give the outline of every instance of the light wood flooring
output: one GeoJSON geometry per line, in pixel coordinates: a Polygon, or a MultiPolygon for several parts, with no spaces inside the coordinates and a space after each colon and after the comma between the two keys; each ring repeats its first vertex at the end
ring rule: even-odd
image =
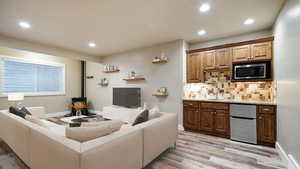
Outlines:
{"type": "MultiPolygon", "coordinates": [[[[226,139],[194,133],[182,131],[180,131],[177,142],[176,148],[172,148],[164,153],[148,166],[144,169],[285,169],[285,167],[280,159],[278,154],[275,149],[266,147],[247,144],[236,142],[226,139]]],[[[21,160],[19,160],[13,152],[2,143],[0,147],[0,169],[28,169],[21,160]]]]}
{"type": "Polygon", "coordinates": [[[210,136],[194,133],[189,132],[181,131],[178,138],[177,143],[176,149],[171,149],[165,153],[149,166],[148,165],[147,169],[282,169],[286,168],[283,164],[278,154],[274,148],[270,148],[266,147],[253,145],[242,143],[237,142],[226,139],[210,136]]]}

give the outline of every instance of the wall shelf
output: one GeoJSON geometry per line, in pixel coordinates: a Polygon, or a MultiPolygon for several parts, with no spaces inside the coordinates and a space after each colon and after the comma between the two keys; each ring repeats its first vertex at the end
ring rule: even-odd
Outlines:
{"type": "Polygon", "coordinates": [[[161,60],[157,61],[152,61],[153,64],[165,64],[169,61],[165,60],[161,60]]]}
{"type": "Polygon", "coordinates": [[[108,70],[102,71],[105,73],[110,73],[119,72],[121,70],[117,69],[115,70],[108,70]]]}
{"type": "Polygon", "coordinates": [[[152,94],[152,96],[159,97],[167,97],[168,95],[169,94],[159,93],[154,93],[156,94],[152,94]]]}
{"type": "Polygon", "coordinates": [[[108,83],[99,83],[97,84],[103,87],[109,86],[108,85],[108,83]]]}
{"type": "Polygon", "coordinates": [[[126,78],[122,80],[129,81],[141,81],[146,79],[144,78],[126,78]]]}

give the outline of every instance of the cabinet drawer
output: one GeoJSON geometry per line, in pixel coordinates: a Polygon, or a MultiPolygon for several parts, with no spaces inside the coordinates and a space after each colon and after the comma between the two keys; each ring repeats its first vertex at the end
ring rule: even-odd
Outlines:
{"type": "Polygon", "coordinates": [[[201,109],[217,109],[228,110],[229,108],[228,104],[218,103],[201,103],[201,109]]]}
{"type": "Polygon", "coordinates": [[[184,101],[183,103],[183,107],[186,109],[198,109],[199,107],[199,103],[198,102],[188,101],[184,101]]]}
{"type": "Polygon", "coordinates": [[[275,106],[260,105],[258,107],[258,112],[261,113],[275,114],[275,109],[276,111],[275,106]]]}

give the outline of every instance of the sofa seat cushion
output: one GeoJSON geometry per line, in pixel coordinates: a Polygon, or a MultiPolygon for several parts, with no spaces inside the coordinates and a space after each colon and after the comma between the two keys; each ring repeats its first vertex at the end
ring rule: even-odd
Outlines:
{"type": "Polygon", "coordinates": [[[64,126],[58,125],[56,126],[50,126],[49,128],[51,132],[57,135],[61,136],[66,137],[66,127],[64,126]]]}
{"type": "Polygon", "coordinates": [[[91,140],[104,136],[108,135],[114,132],[119,130],[123,123],[123,122],[115,120],[111,121],[105,122],[102,124],[92,126],[84,127],[67,127],[66,130],[66,137],[80,142],[83,142],[91,140]]]}

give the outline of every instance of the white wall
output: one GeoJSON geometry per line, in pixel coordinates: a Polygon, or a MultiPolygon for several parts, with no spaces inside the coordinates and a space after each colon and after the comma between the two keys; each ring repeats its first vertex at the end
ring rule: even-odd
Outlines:
{"type": "Polygon", "coordinates": [[[36,52],[50,55],[68,58],[71,59],[84,60],[96,62],[100,62],[100,57],[91,56],[68,50],[55,47],[51,46],[42,45],[37,43],[32,43],[30,42],[17,39],[1,35],[0,36],[0,46],[14,49],[18,49],[28,51],[36,52]]]}
{"type": "MultiPolygon", "coordinates": [[[[61,63],[65,64],[66,80],[66,94],[58,96],[37,96],[25,97],[25,100],[22,102],[24,106],[45,106],[47,113],[58,112],[64,111],[68,110],[71,102],[71,97],[79,97],[81,93],[80,94],[81,86],[81,64],[79,60],[71,59],[63,57],[59,57],[42,54],[38,53],[30,52],[14,49],[0,47],[0,55],[8,56],[27,59],[32,60],[41,60],[45,61],[61,63]]],[[[7,109],[12,103],[7,101],[7,97],[0,97],[0,110],[7,109]]]]}
{"type": "Polygon", "coordinates": [[[158,105],[162,111],[170,112],[179,114],[179,122],[182,123],[182,103],[183,65],[184,41],[179,40],[173,42],[140,49],[111,56],[106,57],[102,59],[102,64],[87,62],[86,71],[88,76],[94,76],[94,79],[87,79],[86,83],[87,85],[87,97],[96,110],[102,110],[102,106],[112,105],[112,87],[140,87],[142,90],[142,105],[144,101],[151,107],[155,105],[158,105]],[[127,82],[122,79],[127,77],[128,71],[134,71],[145,76],[146,80],[139,82],[127,82]],[[153,97],[152,95],[159,87],[167,87],[170,95],[165,99],[153,97]],[[155,56],[160,56],[163,51],[170,61],[167,64],[157,65],[150,63],[155,56]],[[117,73],[108,74],[102,73],[104,64],[118,65],[121,71],[117,73]],[[109,82],[109,87],[102,87],[96,84],[104,77],[108,78],[109,82]]]}
{"type": "Polygon", "coordinates": [[[278,141],[285,151],[293,156],[300,163],[300,106],[299,102],[300,92],[300,46],[299,48],[300,40],[300,0],[288,0],[285,5],[280,14],[275,25],[274,30],[275,40],[274,44],[275,64],[275,77],[277,81],[278,95],[277,99],[278,105],[278,127],[278,141]]]}
{"type": "Polygon", "coordinates": [[[202,42],[198,43],[190,44],[190,50],[203,48],[215,46],[231,43],[235,43],[237,42],[253,40],[262,38],[269,37],[273,36],[273,34],[272,30],[262,30],[264,31],[260,31],[246,34],[230,37],[214,40],[206,42],[202,42]]]}

